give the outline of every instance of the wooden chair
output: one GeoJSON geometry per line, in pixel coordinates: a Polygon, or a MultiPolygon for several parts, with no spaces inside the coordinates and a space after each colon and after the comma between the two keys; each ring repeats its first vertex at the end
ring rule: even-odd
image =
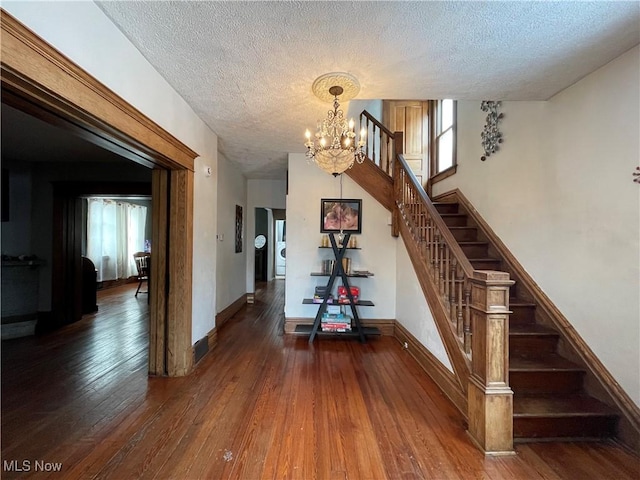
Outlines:
{"type": "Polygon", "coordinates": [[[139,283],[135,295],[136,298],[139,293],[148,293],[148,289],[145,291],[140,291],[141,286],[143,282],[147,282],[147,288],[148,286],[149,275],[150,261],[150,254],[146,252],[137,252],[133,255],[136,265],[138,274],[137,277],[139,283]]]}

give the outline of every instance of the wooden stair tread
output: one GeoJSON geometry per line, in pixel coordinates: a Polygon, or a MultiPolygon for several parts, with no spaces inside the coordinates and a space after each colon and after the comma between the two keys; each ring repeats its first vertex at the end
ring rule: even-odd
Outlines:
{"type": "Polygon", "coordinates": [[[555,417],[578,416],[588,417],[591,416],[617,416],[616,412],[609,406],[592,397],[585,395],[577,394],[575,395],[514,395],[513,402],[513,414],[514,418],[521,417],[555,417]]]}
{"type": "Polygon", "coordinates": [[[481,246],[488,245],[488,242],[484,241],[458,241],[457,243],[461,246],[481,246]]]}
{"type": "Polygon", "coordinates": [[[561,356],[556,354],[549,354],[544,356],[534,355],[512,355],[509,360],[509,371],[576,371],[584,371],[580,366],[561,356]]]}
{"type": "Polygon", "coordinates": [[[510,298],[509,301],[509,305],[511,306],[524,307],[536,307],[537,305],[536,303],[522,299],[516,298],[510,298]]]}

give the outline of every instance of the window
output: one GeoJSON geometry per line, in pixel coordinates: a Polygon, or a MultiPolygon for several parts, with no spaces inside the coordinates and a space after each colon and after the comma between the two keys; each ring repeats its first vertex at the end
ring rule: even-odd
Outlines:
{"type": "Polygon", "coordinates": [[[432,101],[433,123],[431,131],[432,159],[431,163],[432,181],[438,181],[454,173],[456,165],[456,101],[449,99],[432,101]]]}
{"type": "Polygon", "coordinates": [[[109,199],[92,197],[87,199],[88,204],[87,225],[87,250],[86,254],[94,263],[97,271],[98,281],[113,280],[127,278],[136,274],[137,270],[132,254],[145,249],[145,230],[147,211],[147,207],[109,199]]]}

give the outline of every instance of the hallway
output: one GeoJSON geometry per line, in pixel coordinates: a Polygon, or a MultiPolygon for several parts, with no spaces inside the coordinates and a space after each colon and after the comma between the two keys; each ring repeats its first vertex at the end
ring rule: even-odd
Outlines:
{"type": "Polygon", "coordinates": [[[218,333],[218,346],[206,355],[188,378],[148,378],[147,373],[147,296],[134,297],[135,284],[100,293],[100,311],[49,335],[2,342],[2,478],[34,478],[283,479],[410,479],[538,479],[636,479],[640,473],[639,460],[615,445],[590,443],[518,445],[516,456],[485,458],[466,436],[463,419],[398,342],[389,337],[375,338],[365,345],[352,340],[319,338],[310,346],[305,337],[283,336],[284,280],[257,284],[256,304],[244,306],[218,333]],[[60,463],[61,472],[36,472],[37,462],[60,463]]]}

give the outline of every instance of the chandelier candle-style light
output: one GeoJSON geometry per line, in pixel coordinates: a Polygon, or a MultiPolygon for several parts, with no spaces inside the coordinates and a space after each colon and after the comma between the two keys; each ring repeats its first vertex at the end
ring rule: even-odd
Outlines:
{"type": "Polygon", "coordinates": [[[333,85],[328,90],[330,95],[334,97],[333,102],[333,110],[329,110],[326,118],[318,123],[315,139],[311,139],[311,132],[307,129],[305,133],[307,151],[306,155],[308,159],[313,161],[323,170],[335,176],[339,175],[353,166],[354,162],[362,163],[366,157],[363,148],[366,142],[366,131],[363,127],[360,133],[360,137],[357,141],[354,129],[355,125],[353,119],[347,121],[340,107],[338,96],[344,92],[343,86],[333,85]]]}

